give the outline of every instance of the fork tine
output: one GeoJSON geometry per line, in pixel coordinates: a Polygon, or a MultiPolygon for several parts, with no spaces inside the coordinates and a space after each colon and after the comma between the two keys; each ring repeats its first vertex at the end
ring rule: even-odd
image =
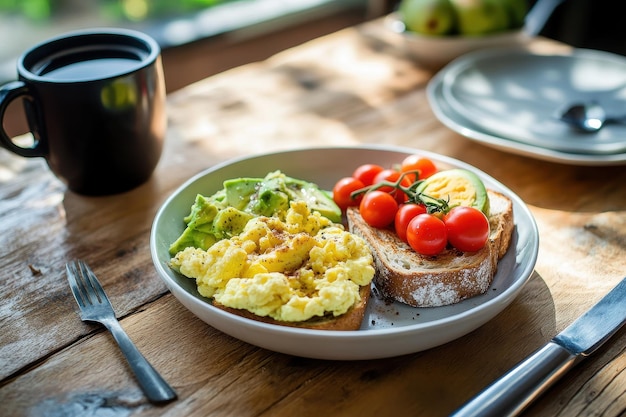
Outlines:
{"type": "Polygon", "coordinates": [[[87,285],[86,290],[91,302],[100,304],[104,303],[109,302],[108,298],[102,286],[93,272],[87,264],[80,260],[76,263],[78,263],[81,273],[81,275],[87,285]],[[92,294],[96,299],[92,300],[92,294]]]}
{"type": "Polygon", "coordinates": [[[86,297],[84,287],[78,280],[79,273],[76,267],[76,262],[68,262],[66,265],[66,273],[70,286],[72,292],[78,304],[81,309],[86,306],[86,297]]]}

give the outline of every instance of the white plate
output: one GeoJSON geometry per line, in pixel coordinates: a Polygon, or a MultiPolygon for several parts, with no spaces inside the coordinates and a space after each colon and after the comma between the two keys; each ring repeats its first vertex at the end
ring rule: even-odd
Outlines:
{"type": "Polygon", "coordinates": [[[577,102],[595,100],[617,114],[626,114],[626,58],[603,51],[575,49],[568,53],[555,55],[543,55],[522,50],[492,49],[464,55],[442,70],[442,95],[454,111],[472,121],[484,131],[506,138],[532,145],[569,153],[597,154],[626,153],[626,124],[608,124],[598,132],[592,134],[576,131],[558,119],[558,115],[566,105],[577,102]]]}
{"type": "Polygon", "coordinates": [[[170,258],[167,247],[184,231],[183,217],[187,215],[197,193],[209,195],[222,188],[223,180],[245,176],[262,176],[271,171],[280,170],[288,175],[316,183],[329,190],[339,178],[350,174],[356,166],[365,163],[376,163],[390,167],[417,150],[407,148],[369,146],[351,148],[312,148],[274,153],[233,160],[213,167],[191,178],[169,197],[157,212],[152,228],[150,242],[152,258],[158,274],[177,299],[194,314],[213,327],[241,340],[270,350],[304,357],[339,360],[354,360],[390,357],[421,351],[449,342],[474,330],[494,317],[513,301],[533,272],[538,250],[538,233],[535,221],[526,205],[509,189],[484,173],[462,162],[442,156],[420,151],[434,160],[439,168],[462,167],[476,172],[489,188],[500,191],[510,197],[514,203],[515,231],[511,247],[500,263],[492,285],[486,293],[451,306],[431,308],[414,308],[396,303],[390,304],[373,296],[360,331],[328,331],[300,329],[262,323],[230,314],[214,307],[196,292],[195,281],[176,273],[166,265],[170,258]]]}
{"type": "Polygon", "coordinates": [[[470,139],[490,147],[511,153],[548,161],[574,165],[597,166],[620,165],[626,163],[626,153],[602,154],[569,153],[508,139],[486,131],[465,116],[455,111],[442,94],[444,73],[440,71],[430,81],[427,87],[427,98],[436,117],[446,126],[456,132],[470,139]]]}

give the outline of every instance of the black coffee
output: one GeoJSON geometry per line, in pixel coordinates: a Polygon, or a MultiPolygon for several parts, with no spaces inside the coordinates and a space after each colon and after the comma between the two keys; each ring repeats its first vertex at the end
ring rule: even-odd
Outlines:
{"type": "Polygon", "coordinates": [[[138,67],[141,61],[121,58],[109,58],[105,59],[95,59],[87,61],[75,62],[68,65],[62,66],[40,74],[53,80],[62,81],[87,80],[99,79],[113,77],[133,70],[138,67]]]}
{"type": "Polygon", "coordinates": [[[45,57],[32,65],[31,70],[34,74],[45,77],[54,81],[85,81],[103,79],[114,77],[134,71],[142,66],[142,61],[148,56],[148,51],[132,47],[113,47],[107,45],[97,47],[85,48],[68,48],[61,53],[57,52],[45,57]]]}

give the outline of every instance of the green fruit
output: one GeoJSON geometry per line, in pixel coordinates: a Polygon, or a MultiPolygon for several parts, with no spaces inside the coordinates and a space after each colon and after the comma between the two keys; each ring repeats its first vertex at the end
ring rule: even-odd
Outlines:
{"type": "Polygon", "coordinates": [[[325,190],[320,189],[316,184],[282,175],[270,174],[264,178],[238,178],[224,181],[225,203],[240,210],[248,211],[257,214],[271,216],[277,211],[288,209],[290,200],[301,200],[306,202],[311,210],[318,212],[332,221],[338,223],[342,221],[342,212],[325,190]]]}
{"type": "Polygon", "coordinates": [[[524,24],[526,15],[528,11],[528,5],[526,0],[503,0],[507,9],[508,9],[510,23],[509,28],[513,29],[522,27],[524,24]]]}
{"type": "Polygon", "coordinates": [[[441,35],[446,34],[453,30],[455,26],[455,14],[449,0],[403,0],[399,7],[399,13],[407,29],[407,30],[422,34],[431,35],[441,35]]]}
{"type": "Polygon", "coordinates": [[[458,205],[473,207],[481,211],[487,215],[489,214],[489,200],[487,191],[481,179],[475,174],[470,171],[463,169],[450,169],[437,172],[420,183],[416,191],[435,198],[446,200],[451,207],[458,205]]]}
{"type": "Polygon", "coordinates": [[[290,178],[287,182],[289,195],[292,200],[301,200],[306,202],[311,210],[318,212],[323,216],[335,223],[341,223],[342,219],[342,212],[333,199],[331,193],[321,189],[315,184],[301,180],[290,178]]]}
{"type": "Polygon", "coordinates": [[[508,8],[505,1],[501,0],[449,0],[456,11],[459,32],[463,35],[480,35],[502,31],[508,29],[510,24],[509,13],[508,8]]]}

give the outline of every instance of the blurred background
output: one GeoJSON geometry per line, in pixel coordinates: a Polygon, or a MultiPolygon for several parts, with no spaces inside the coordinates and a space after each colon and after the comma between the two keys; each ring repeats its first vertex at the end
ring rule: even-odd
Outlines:
{"type": "Polygon", "coordinates": [[[122,27],[140,30],[154,37],[162,46],[168,91],[172,91],[199,79],[234,66],[264,58],[280,50],[381,14],[381,10],[374,10],[385,2],[378,0],[0,0],[0,83],[16,77],[15,61],[22,51],[39,42],[56,35],[77,29],[99,27],[122,27]]]}
{"type": "MultiPolygon", "coordinates": [[[[126,27],[141,30],[157,39],[164,51],[166,65],[174,67],[173,61],[189,59],[188,71],[183,71],[175,77],[168,77],[168,90],[175,90],[195,80],[233,66],[256,60],[314,37],[388,13],[397,7],[399,0],[0,0],[0,83],[15,79],[15,59],[23,50],[49,37],[72,30],[90,27],[107,26],[126,27]],[[238,45],[253,45],[245,51],[230,51],[227,58],[219,54],[238,45]],[[198,57],[194,58],[194,54],[204,56],[202,68],[198,68],[198,57]]],[[[620,0],[565,0],[554,12],[541,34],[580,47],[600,49],[626,54],[626,29],[620,7],[620,0]]],[[[529,8],[538,0],[528,0],[529,8]]]]}
{"type": "MultiPolygon", "coordinates": [[[[163,48],[168,90],[172,91],[196,80],[234,66],[266,57],[278,51],[313,38],[394,11],[399,0],[0,0],[0,84],[15,78],[15,60],[23,50],[45,39],[71,30],[104,26],[128,27],[144,31],[154,37],[163,48]],[[181,57],[187,63],[180,71],[181,57]],[[174,69],[174,61],[180,65],[174,69]],[[177,75],[168,76],[167,71],[177,75]]],[[[580,47],[607,50],[626,55],[626,29],[620,7],[620,0],[565,0],[554,12],[541,34],[580,47]]],[[[529,8],[538,0],[528,0],[529,8]]]]}
{"type": "MultiPolygon", "coordinates": [[[[264,59],[280,51],[336,30],[382,16],[394,10],[399,0],[0,0],[0,84],[16,78],[15,62],[20,53],[31,46],[52,36],[76,29],[110,26],[138,29],[150,34],[159,42],[163,50],[163,61],[168,92],[174,91],[200,79],[239,65],[264,59]]],[[[557,8],[540,34],[578,47],[599,49],[626,55],[626,28],[619,0],[565,0],[557,8]]],[[[4,123],[9,132],[26,131],[17,115],[15,121],[5,119],[4,123]],[[6,126],[12,123],[19,127],[6,126]]],[[[530,8],[538,0],[527,0],[530,8]]]]}

